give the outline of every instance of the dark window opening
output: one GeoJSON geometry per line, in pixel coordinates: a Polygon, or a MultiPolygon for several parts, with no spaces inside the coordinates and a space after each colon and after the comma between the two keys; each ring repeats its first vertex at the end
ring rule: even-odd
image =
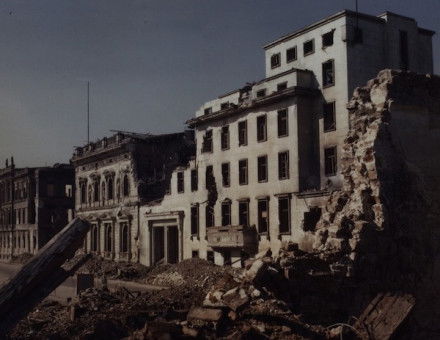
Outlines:
{"type": "Polygon", "coordinates": [[[334,30],[331,31],[322,35],[322,46],[325,47],[333,45],[334,41],[334,30]]]}
{"type": "Polygon", "coordinates": [[[212,251],[207,251],[207,261],[213,263],[214,263],[214,252],[212,251]]]}
{"type": "Polygon", "coordinates": [[[199,258],[199,251],[197,250],[193,250],[192,253],[192,258],[199,258]]]}
{"type": "Polygon", "coordinates": [[[198,235],[199,231],[199,210],[198,206],[192,206],[191,209],[191,235],[198,235]]]}
{"type": "Polygon", "coordinates": [[[290,198],[288,197],[281,197],[283,198],[279,198],[278,203],[279,225],[279,232],[282,233],[289,233],[290,231],[290,198]]]}
{"type": "Polygon", "coordinates": [[[278,110],[278,117],[277,115],[278,121],[278,137],[281,137],[288,136],[288,109],[278,110]]]}
{"type": "Polygon", "coordinates": [[[212,113],[212,107],[209,107],[204,109],[204,114],[206,115],[212,113]]]}
{"type": "Polygon", "coordinates": [[[277,91],[282,91],[286,89],[287,89],[287,82],[282,82],[284,83],[277,84],[277,91]]]}
{"type": "Polygon", "coordinates": [[[215,223],[215,219],[214,210],[212,206],[207,205],[205,209],[205,221],[206,227],[213,227],[215,223]]]}
{"type": "Polygon", "coordinates": [[[208,189],[210,185],[212,180],[213,180],[213,167],[212,165],[208,165],[206,168],[205,175],[205,185],[207,189],[208,189]]]}
{"type": "Polygon", "coordinates": [[[249,224],[249,203],[246,201],[240,201],[239,204],[239,224],[243,226],[248,226],[249,224]]]}
{"type": "Polygon", "coordinates": [[[104,246],[104,251],[107,252],[112,252],[113,250],[113,240],[112,225],[108,223],[107,222],[104,226],[105,233],[104,246]]]}
{"type": "Polygon", "coordinates": [[[257,141],[259,142],[266,141],[267,137],[267,130],[266,115],[257,117],[257,141]]]}
{"type": "Polygon", "coordinates": [[[278,154],[278,160],[279,178],[281,180],[288,179],[289,177],[289,154],[286,150],[286,152],[282,152],[278,154]]]}
{"type": "Polygon", "coordinates": [[[263,156],[258,157],[258,182],[266,182],[268,178],[267,155],[263,156]]]}
{"type": "Polygon", "coordinates": [[[317,207],[311,207],[309,211],[304,213],[304,217],[303,226],[304,231],[315,231],[317,222],[318,222],[321,216],[322,211],[321,208],[317,207]]]}
{"type": "Polygon", "coordinates": [[[304,42],[303,47],[303,52],[304,56],[314,53],[314,39],[304,42]]]}
{"type": "Polygon", "coordinates": [[[228,109],[229,107],[229,102],[225,102],[220,104],[220,109],[223,110],[228,109]]]}
{"type": "Polygon", "coordinates": [[[212,152],[213,147],[212,134],[212,130],[207,130],[204,135],[203,138],[202,148],[202,152],[212,152]]]}
{"type": "Polygon", "coordinates": [[[177,192],[179,193],[183,193],[184,191],[184,172],[178,172],[177,175],[177,192]]]}
{"type": "Polygon", "coordinates": [[[126,174],[123,179],[123,196],[125,197],[129,196],[129,182],[128,177],[126,174]]]}
{"type": "Polygon", "coordinates": [[[223,126],[221,130],[221,146],[222,150],[223,150],[229,149],[229,126],[223,126]]]}
{"type": "Polygon", "coordinates": [[[271,68],[276,68],[280,66],[281,64],[281,62],[280,53],[277,53],[272,55],[270,60],[271,64],[271,68]]]}
{"type": "Polygon", "coordinates": [[[108,200],[110,200],[114,198],[114,182],[112,177],[111,176],[108,180],[107,187],[107,196],[108,200]]]}
{"type": "Polygon", "coordinates": [[[248,184],[248,164],[247,159],[245,159],[239,161],[239,183],[240,185],[244,185],[248,184]]]}
{"type": "Polygon", "coordinates": [[[327,176],[331,176],[336,174],[337,170],[337,152],[336,147],[331,147],[329,148],[325,148],[324,152],[325,164],[325,175],[327,176]]]}
{"type": "Polygon", "coordinates": [[[296,46],[291,48],[290,48],[286,50],[286,62],[288,63],[296,60],[297,58],[297,50],[296,46]]]}
{"type": "Polygon", "coordinates": [[[329,103],[325,103],[323,107],[324,132],[325,131],[331,131],[336,129],[335,108],[335,102],[331,102],[329,103]]]}
{"type": "Polygon", "coordinates": [[[247,145],[247,121],[240,121],[238,124],[238,130],[239,146],[242,146],[247,145]]]}
{"type": "Polygon", "coordinates": [[[125,253],[127,253],[129,248],[129,235],[128,224],[126,223],[121,223],[120,226],[121,230],[120,241],[120,252],[125,253]]]}
{"type": "Polygon", "coordinates": [[[230,250],[224,250],[223,254],[224,260],[224,265],[230,266],[232,263],[231,254],[230,250]]]}
{"type": "Polygon", "coordinates": [[[399,43],[400,49],[400,68],[403,70],[407,70],[409,65],[408,43],[408,35],[406,31],[399,31],[399,37],[400,45],[399,43]]]}
{"type": "Polygon", "coordinates": [[[258,232],[261,233],[266,233],[268,232],[269,222],[268,218],[269,218],[268,204],[268,200],[266,199],[262,199],[264,200],[258,200],[258,232]]]}
{"type": "Polygon", "coordinates": [[[222,221],[222,226],[226,226],[231,225],[231,202],[227,201],[229,202],[223,202],[221,207],[222,221]]]}
{"type": "Polygon", "coordinates": [[[99,181],[95,181],[94,184],[94,202],[98,202],[99,200],[99,181]]]}
{"type": "Polygon", "coordinates": [[[191,190],[193,191],[197,191],[198,189],[198,171],[197,169],[193,169],[192,171],[191,169],[191,190]]]}
{"type": "Polygon", "coordinates": [[[330,60],[328,61],[323,63],[322,66],[322,78],[323,86],[330,86],[335,84],[335,80],[334,75],[335,75],[334,70],[334,60],[330,60]]]}
{"type": "Polygon", "coordinates": [[[86,185],[84,182],[82,185],[81,183],[80,190],[80,203],[86,203],[86,185]]]}
{"type": "Polygon", "coordinates": [[[256,93],[257,98],[264,97],[266,94],[266,89],[261,89],[263,90],[258,90],[256,93]]]}
{"type": "Polygon", "coordinates": [[[224,187],[229,187],[230,185],[230,164],[228,163],[223,163],[221,168],[222,170],[222,183],[224,187]]]}

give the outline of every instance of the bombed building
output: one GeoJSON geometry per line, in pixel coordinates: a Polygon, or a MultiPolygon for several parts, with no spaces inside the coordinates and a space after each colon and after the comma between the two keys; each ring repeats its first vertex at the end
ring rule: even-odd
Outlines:
{"type": "Polygon", "coordinates": [[[56,234],[60,231],[73,216],[74,208],[73,194],[74,190],[74,175],[73,168],[66,164],[58,164],[51,167],[17,168],[12,157],[11,161],[7,160],[4,168],[0,170],[0,260],[9,260],[17,256],[25,254],[34,254],[56,234]]]}

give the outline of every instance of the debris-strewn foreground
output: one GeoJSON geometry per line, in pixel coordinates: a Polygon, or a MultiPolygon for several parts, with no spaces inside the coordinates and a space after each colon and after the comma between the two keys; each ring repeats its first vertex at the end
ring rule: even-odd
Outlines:
{"type": "Polygon", "coordinates": [[[101,290],[88,290],[68,308],[52,304],[41,305],[11,333],[11,337],[92,338],[159,338],[200,337],[317,339],[321,338],[422,339],[440,338],[440,310],[437,289],[440,278],[440,78],[403,72],[384,70],[364,88],[357,88],[348,106],[350,113],[350,131],[344,144],[342,166],[343,188],[333,192],[314,231],[308,232],[298,244],[286,244],[277,255],[265,250],[248,262],[244,270],[216,267],[201,260],[188,260],[173,266],[155,268],[147,274],[147,281],[172,287],[163,291],[140,295],[123,291],[112,293],[101,290]]]}

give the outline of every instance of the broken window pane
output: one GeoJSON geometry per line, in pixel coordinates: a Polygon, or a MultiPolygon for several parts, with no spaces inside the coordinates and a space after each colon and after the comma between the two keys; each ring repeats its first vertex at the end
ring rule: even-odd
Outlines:
{"type": "Polygon", "coordinates": [[[204,135],[203,138],[202,148],[202,152],[212,152],[213,147],[212,138],[212,130],[207,130],[204,135]]]}
{"type": "Polygon", "coordinates": [[[225,109],[229,108],[229,102],[225,102],[220,104],[220,108],[221,110],[225,110],[225,109]]]}
{"type": "Polygon", "coordinates": [[[331,31],[322,35],[322,46],[325,47],[333,45],[334,35],[334,30],[331,31]]]}
{"type": "Polygon", "coordinates": [[[288,113],[287,109],[283,109],[278,111],[278,137],[283,137],[288,135],[288,113]]]}
{"type": "Polygon", "coordinates": [[[280,66],[281,62],[280,53],[276,53],[278,54],[273,54],[271,57],[271,68],[275,68],[280,66]]]}
{"type": "Polygon", "coordinates": [[[287,150],[286,152],[282,152],[278,154],[279,177],[280,180],[288,179],[289,177],[289,155],[287,150]]]}
{"type": "Polygon", "coordinates": [[[267,137],[267,132],[266,119],[266,115],[257,117],[257,141],[261,142],[262,141],[266,141],[267,137]]]}
{"type": "Polygon", "coordinates": [[[303,47],[303,52],[304,56],[314,53],[314,39],[304,42],[303,47]]]}
{"type": "Polygon", "coordinates": [[[247,145],[247,121],[240,121],[238,124],[238,132],[239,142],[239,146],[246,145],[247,145]]]}
{"type": "Polygon", "coordinates": [[[324,131],[331,131],[335,129],[336,129],[335,110],[335,102],[331,102],[329,103],[325,103],[323,107],[324,128],[324,131]]]}
{"type": "Polygon", "coordinates": [[[265,155],[263,156],[258,157],[258,180],[259,182],[263,182],[267,181],[268,176],[267,162],[267,156],[265,155]]]}
{"type": "Polygon", "coordinates": [[[105,223],[104,226],[104,251],[107,252],[112,252],[113,250],[113,236],[112,225],[109,223],[105,223]]]}
{"type": "Polygon", "coordinates": [[[334,85],[335,81],[334,76],[334,60],[330,60],[322,64],[322,76],[323,86],[327,86],[334,85]]]}
{"type": "Polygon", "coordinates": [[[206,168],[205,177],[205,185],[207,189],[208,189],[211,183],[212,180],[213,182],[213,167],[212,165],[208,165],[206,168]]]}
{"type": "Polygon", "coordinates": [[[325,164],[325,174],[326,176],[330,176],[335,175],[337,170],[336,147],[328,147],[330,148],[325,148],[324,152],[325,164]]]}

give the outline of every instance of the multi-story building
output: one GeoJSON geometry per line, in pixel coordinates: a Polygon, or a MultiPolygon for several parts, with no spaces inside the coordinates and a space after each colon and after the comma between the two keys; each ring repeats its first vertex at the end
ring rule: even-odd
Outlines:
{"type": "Polygon", "coordinates": [[[73,194],[74,190],[74,176],[73,167],[65,164],[57,164],[52,167],[16,168],[12,157],[11,162],[7,161],[5,168],[0,170],[0,260],[10,260],[12,257],[27,253],[34,254],[51,238],[66,225],[73,216],[74,206],[73,194]]]}
{"type": "Polygon", "coordinates": [[[75,179],[76,183],[75,206],[77,216],[90,221],[91,229],[87,236],[85,243],[85,251],[100,255],[106,258],[121,261],[139,261],[142,251],[139,241],[140,225],[139,213],[141,204],[162,198],[167,191],[172,171],[178,166],[187,163],[189,158],[194,152],[193,131],[162,135],[155,135],[119,132],[109,138],[104,138],[96,142],[90,143],[83,147],[77,147],[71,161],[75,168],[75,179]]]}
{"type": "Polygon", "coordinates": [[[298,242],[303,249],[310,248],[308,232],[313,230],[329,191],[338,189],[342,183],[339,168],[342,143],[350,126],[346,104],[355,88],[364,84],[382,69],[389,68],[415,71],[421,73],[433,73],[432,31],[420,28],[414,19],[387,12],[378,17],[349,11],[342,11],[305,28],[282,37],[265,46],[266,79],[250,84],[205,103],[188,122],[188,126],[195,129],[196,143],[196,157],[187,164],[175,170],[171,177],[171,193],[165,195],[162,200],[148,203],[140,208],[141,224],[139,237],[145,251],[140,255],[140,261],[148,265],[176,260],[175,248],[179,249],[179,259],[195,256],[209,259],[218,264],[230,263],[238,266],[246,256],[269,246],[275,251],[286,241],[298,242]]]}

